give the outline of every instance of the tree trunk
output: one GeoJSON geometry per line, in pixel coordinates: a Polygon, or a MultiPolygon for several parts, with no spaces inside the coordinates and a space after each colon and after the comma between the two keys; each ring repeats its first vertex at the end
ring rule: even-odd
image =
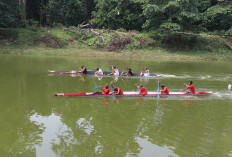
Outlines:
{"type": "Polygon", "coordinates": [[[26,21],[26,0],[23,0],[23,21],[26,21]]]}
{"type": "Polygon", "coordinates": [[[19,0],[19,6],[22,10],[23,15],[22,16],[22,21],[24,21],[25,23],[26,19],[26,0],[19,0]]]}

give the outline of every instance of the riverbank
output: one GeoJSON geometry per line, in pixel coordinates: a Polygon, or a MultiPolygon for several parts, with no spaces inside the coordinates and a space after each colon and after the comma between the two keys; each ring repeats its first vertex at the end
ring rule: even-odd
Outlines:
{"type": "Polygon", "coordinates": [[[0,54],[46,55],[67,56],[77,56],[104,57],[125,58],[144,59],[179,60],[225,60],[232,61],[232,51],[228,44],[228,39],[203,35],[202,36],[194,37],[194,39],[185,39],[186,36],[178,36],[179,40],[175,40],[176,36],[172,36],[165,40],[166,44],[161,40],[156,40],[147,34],[136,32],[124,32],[108,30],[82,30],[75,28],[62,28],[64,29],[58,28],[54,29],[0,29],[0,54]]]}
{"type": "Polygon", "coordinates": [[[91,57],[108,58],[106,57],[113,58],[123,58],[140,59],[153,60],[151,59],[166,60],[219,60],[232,61],[232,56],[229,56],[229,53],[224,55],[217,53],[208,52],[196,51],[192,53],[188,51],[171,52],[167,51],[166,50],[161,48],[153,49],[134,50],[132,51],[124,50],[119,53],[115,52],[110,52],[90,49],[88,48],[82,48],[80,47],[76,48],[68,47],[60,49],[49,48],[37,46],[35,47],[31,47],[15,46],[13,47],[1,47],[0,52],[0,54],[9,54],[28,55],[32,55],[65,56],[76,56],[91,57]]]}

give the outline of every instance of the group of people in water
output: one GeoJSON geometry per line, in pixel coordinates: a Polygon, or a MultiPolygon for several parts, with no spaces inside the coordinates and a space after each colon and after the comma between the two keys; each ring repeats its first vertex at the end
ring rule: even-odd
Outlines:
{"type": "MultiPolygon", "coordinates": [[[[106,84],[104,88],[100,87],[99,89],[103,90],[101,91],[103,92],[97,92],[93,94],[111,95],[123,95],[123,92],[121,88],[117,87],[113,87],[112,83],[111,81],[110,87],[112,88],[112,92],[110,92],[110,89],[108,84],[106,84]]],[[[195,88],[192,81],[189,81],[189,84],[185,84],[184,82],[185,88],[182,90],[184,91],[188,89],[190,90],[186,93],[189,94],[195,94],[195,88]]],[[[146,89],[142,84],[140,85],[135,84],[135,85],[139,90],[140,88],[139,94],[144,96],[148,94],[147,90],[146,89]]],[[[165,85],[161,85],[161,90],[159,90],[160,94],[163,95],[169,95],[169,91],[167,87],[165,85]]],[[[112,72],[106,75],[110,75],[119,76],[120,74],[118,70],[115,66],[112,66],[112,72]]],[[[129,68],[126,73],[121,72],[123,73],[120,75],[127,76],[132,76],[134,75],[131,69],[129,68]]],[[[148,68],[145,68],[143,72],[141,72],[140,76],[149,76],[150,74],[148,68]]],[[[103,75],[103,71],[99,68],[96,68],[95,74],[100,76],[103,75]]],[[[82,66],[80,71],[77,71],[80,73],[87,74],[87,68],[84,66],[82,66]]]]}
{"type": "MultiPolygon", "coordinates": [[[[126,76],[134,76],[134,74],[131,68],[129,68],[128,67],[127,72],[123,73],[123,72],[120,74],[118,69],[114,66],[110,67],[112,68],[111,72],[108,74],[106,75],[121,76],[119,75],[126,76]]],[[[140,76],[150,76],[149,70],[150,69],[146,68],[141,72],[140,76]]],[[[104,75],[103,71],[101,70],[103,69],[97,68],[96,67],[95,74],[96,75],[100,76],[104,75]]],[[[80,69],[80,71],[78,71],[78,73],[87,74],[87,68],[84,66],[83,65],[80,69]]]]}

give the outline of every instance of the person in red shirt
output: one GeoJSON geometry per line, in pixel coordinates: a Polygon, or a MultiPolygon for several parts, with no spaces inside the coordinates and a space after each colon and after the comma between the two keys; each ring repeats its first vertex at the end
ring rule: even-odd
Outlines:
{"type": "MultiPolygon", "coordinates": [[[[189,89],[191,93],[191,94],[195,94],[195,88],[192,81],[189,81],[189,85],[188,85],[184,83],[184,85],[187,87],[183,90],[189,89]]],[[[188,93],[187,92],[187,94],[188,94],[188,93]]]]}
{"type": "Polygon", "coordinates": [[[111,81],[111,86],[113,89],[113,90],[112,94],[115,95],[123,95],[123,93],[122,89],[118,87],[114,87],[112,84],[112,83],[111,81]]]}
{"type": "Polygon", "coordinates": [[[141,85],[137,85],[136,83],[137,88],[141,89],[140,90],[140,93],[138,94],[145,96],[143,95],[147,95],[148,94],[146,89],[145,89],[141,83],[141,85]]]}
{"type": "Polygon", "coordinates": [[[106,84],[104,88],[100,87],[99,89],[100,89],[104,92],[96,92],[92,94],[100,94],[105,95],[109,95],[109,91],[110,93],[108,84],[106,84]]]}
{"type": "Polygon", "coordinates": [[[105,85],[105,88],[102,88],[102,92],[103,90],[102,95],[109,95],[110,90],[109,92],[109,86],[107,85],[105,85]]]}
{"type": "Polygon", "coordinates": [[[123,93],[122,89],[118,87],[114,87],[114,91],[113,94],[116,95],[123,95],[123,93]]]}
{"type": "Polygon", "coordinates": [[[166,86],[162,85],[161,86],[162,90],[160,90],[162,96],[163,95],[169,95],[169,92],[166,86]]]}

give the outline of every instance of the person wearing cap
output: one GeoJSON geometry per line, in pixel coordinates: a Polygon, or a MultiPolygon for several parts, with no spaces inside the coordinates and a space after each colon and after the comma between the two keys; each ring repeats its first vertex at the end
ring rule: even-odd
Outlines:
{"type": "Polygon", "coordinates": [[[103,71],[101,69],[97,68],[96,69],[95,75],[103,75],[103,71]]]}
{"type": "Polygon", "coordinates": [[[141,72],[141,76],[145,76],[146,77],[150,76],[150,74],[148,68],[146,67],[144,71],[145,72],[141,72]]]}
{"type": "MultiPolygon", "coordinates": [[[[184,90],[188,89],[190,90],[190,94],[195,94],[195,88],[192,81],[189,81],[189,85],[188,85],[184,83],[184,85],[187,87],[183,90],[186,91],[184,90]]],[[[187,94],[189,94],[188,91],[187,94]]]]}
{"type": "Polygon", "coordinates": [[[78,71],[78,73],[87,74],[87,68],[84,66],[83,65],[80,69],[80,71],[78,71]]]}
{"type": "Polygon", "coordinates": [[[119,76],[119,72],[117,68],[113,66],[112,67],[112,72],[107,75],[110,75],[119,76]]]}
{"type": "Polygon", "coordinates": [[[160,91],[162,96],[163,95],[169,95],[169,92],[166,86],[162,85],[161,86],[162,89],[160,91]]]}
{"type": "Polygon", "coordinates": [[[134,84],[138,87],[137,88],[141,89],[140,90],[139,94],[142,95],[143,95],[143,96],[148,94],[146,88],[145,90],[145,86],[144,88],[142,84],[140,85],[134,84]]]}

